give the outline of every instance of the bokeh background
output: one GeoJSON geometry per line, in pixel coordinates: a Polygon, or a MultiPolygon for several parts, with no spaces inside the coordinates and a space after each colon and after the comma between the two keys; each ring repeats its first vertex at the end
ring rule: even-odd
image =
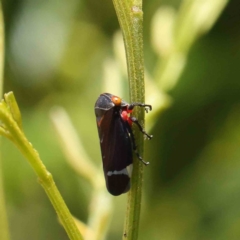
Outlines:
{"type": "MultiPolygon", "coordinates": [[[[216,5],[215,19],[213,13],[208,11],[208,4],[202,8],[200,2],[194,9],[188,8],[195,1],[161,0],[144,0],[144,48],[146,72],[148,80],[146,84],[147,92],[146,99],[152,103],[156,112],[147,119],[146,128],[155,136],[152,140],[146,142],[145,159],[152,163],[145,170],[143,200],[139,239],[166,240],[213,240],[240,239],[240,66],[240,6],[238,1],[209,0],[210,7],[216,5]],[[174,51],[181,53],[181,60],[174,62],[174,66],[168,71],[176,75],[169,78],[174,83],[169,85],[161,83],[161,68],[174,51]],[[190,11],[194,13],[186,22],[191,25],[193,19],[200,11],[205,21],[194,33],[194,27],[182,24],[190,11]],[[175,21],[175,36],[171,35],[171,24],[175,21]],[[178,35],[184,25],[186,34],[178,35]],[[180,38],[174,42],[174,36],[180,38]],[[155,100],[150,96],[156,96],[155,100]]],[[[4,92],[13,91],[20,107],[23,119],[23,126],[27,137],[39,152],[42,159],[54,178],[69,208],[76,217],[87,224],[92,193],[92,186],[68,164],[50,117],[53,106],[61,106],[66,110],[87,154],[93,163],[101,170],[101,159],[93,106],[100,93],[111,92],[128,100],[129,92],[126,73],[121,61],[122,47],[117,18],[111,1],[81,0],[58,1],[4,0],[3,5],[5,24],[6,44],[4,92]]],[[[56,214],[30,166],[11,142],[3,139],[3,166],[5,194],[10,231],[12,240],[46,240],[54,239],[63,240],[68,239],[57,219],[56,214]]],[[[112,198],[112,214],[106,240],[121,240],[126,202],[126,196],[112,198]]]]}

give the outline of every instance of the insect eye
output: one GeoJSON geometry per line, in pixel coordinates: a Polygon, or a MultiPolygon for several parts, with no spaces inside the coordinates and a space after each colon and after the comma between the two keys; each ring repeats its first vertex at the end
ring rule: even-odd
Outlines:
{"type": "Polygon", "coordinates": [[[113,96],[111,100],[112,100],[112,101],[116,106],[120,106],[121,104],[121,98],[117,97],[118,96],[113,96]]]}

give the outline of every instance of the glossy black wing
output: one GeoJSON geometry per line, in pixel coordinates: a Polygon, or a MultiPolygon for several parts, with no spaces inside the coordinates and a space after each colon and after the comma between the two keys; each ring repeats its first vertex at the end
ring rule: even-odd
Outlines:
{"type": "Polygon", "coordinates": [[[112,108],[104,113],[101,118],[102,119],[98,118],[98,128],[102,155],[104,175],[105,175],[106,185],[109,192],[113,195],[119,195],[126,192],[130,189],[130,182],[132,163],[132,142],[126,124],[129,124],[123,121],[118,110],[112,108]]]}

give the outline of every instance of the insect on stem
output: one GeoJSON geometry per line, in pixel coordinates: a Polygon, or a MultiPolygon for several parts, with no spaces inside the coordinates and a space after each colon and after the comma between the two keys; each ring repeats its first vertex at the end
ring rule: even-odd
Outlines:
{"type": "Polygon", "coordinates": [[[130,104],[118,97],[109,93],[104,93],[100,95],[95,104],[95,112],[100,142],[102,157],[104,174],[106,182],[106,186],[109,192],[110,193],[115,196],[128,192],[130,188],[130,180],[132,171],[133,157],[133,151],[134,151],[139,160],[145,165],[149,165],[149,162],[144,161],[138,152],[133,132],[132,131],[132,123],[136,124],[141,132],[150,140],[153,136],[146,133],[146,132],[140,124],[137,118],[129,116],[135,106],[144,107],[146,112],[153,110],[151,106],[143,103],[132,103],[130,104]]]}

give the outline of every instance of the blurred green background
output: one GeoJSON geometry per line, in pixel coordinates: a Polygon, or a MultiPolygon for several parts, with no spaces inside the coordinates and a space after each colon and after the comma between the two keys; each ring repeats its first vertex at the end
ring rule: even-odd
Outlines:
{"type": "MultiPolygon", "coordinates": [[[[151,141],[146,142],[145,159],[152,163],[145,169],[143,201],[139,239],[166,240],[211,240],[240,239],[240,109],[240,6],[238,0],[232,0],[226,5],[216,22],[207,34],[200,36],[193,44],[188,54],[186,65],[175,86],[168,91],[171,102],[170,106],[151,118],[153,124],[150,130],[154,137],[151,141]]],[[[119,28],[112,1],[78,0],[61,1],[55,0],[42,1],[16,0],[3,0],[3,7],[5,22],[6,40],[5,75],[4,92],[13,91],[21,109],[24,129],[27,137],[39,152],[42,159],[54,178],[71,212],[80,220],[87,223],[89,203],[91,199],[91,185],[73,170],[66,161],[49,116],[50,109],[55,105],[64,107],[69,115],[82,141],[83,146],[95,164],[101,168],[101,161],[99,143],[93,107],[99,94],[117,89],[114,93],[128,100],[129,93],[126,77],[119,68],[113,41],[119,28]],[[107,73],[112,80],[105,81],[107,73]],[[119,71],[119,80],[115,82],[119,71]]],[[[42,188],[38,183],[34,172],[12,143],[3,139],[3,164],[4,182],[10,231],[13,240],[25,240],[68,239],[64,231],[58,222],[56,215],[42,188]]],[[[144,49],[146,70],[151,77],[156,71],[156,62],[161,62],[161,57],[156,52],[152,43],[153,19],[158,9],[165,5],[178,12],[183,1],[174,0],[168,1],[149,0],[144,2],[144,49]]],[[[126,195],[113,199],[113,215],[106,239],[111,240],[121,239],[126,203],[126,195]]]]}

